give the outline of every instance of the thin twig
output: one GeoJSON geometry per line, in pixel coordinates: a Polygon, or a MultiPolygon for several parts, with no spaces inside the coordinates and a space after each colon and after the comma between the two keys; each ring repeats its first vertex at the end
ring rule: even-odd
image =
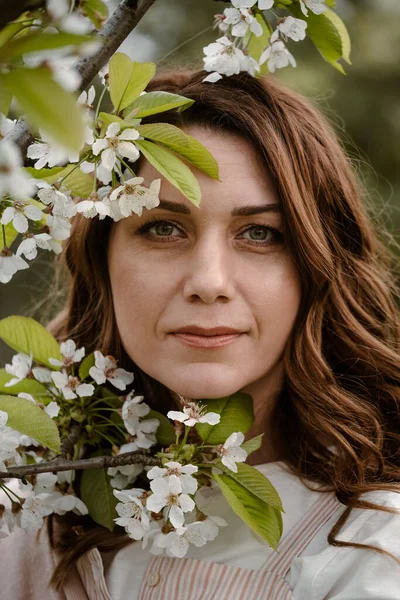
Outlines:
{"type": "MultiPolygon", "coordinates": [[[[129,34],[137,25],[145,14],[156,0],[123,0],[118,6],[114,12],[94,38],[99,37],[103,39],[103,45],[94,56],[80,58],[75,64],[71,67],[80,74],[82,79],[80,87],[80,91],[84,90],[87,86],[98,73],[100,69],[104,66],[129,34]]],[[[21,152],[25,154],[28,146],[33,143],[34,139],[24,119],[20,118],[11,132],[7,135],[5,139],[10,140],[19,146],[21,152]]]]}
{"type": "Polygon", "coordinates": [[[78,441],[80,436],[81,430],[80,426],[76,423],[72,425],[71,430],[68,436],[62,440],[61,445],[61,449],[60,456],[67,459],[69,455],[73,455],[75,445],[78,441]]]}
{"type": "Polygon", "coordinates": [[[50,472],[57,472],[71,470],[79,470],[98,469],[136,464],[142,464],[146,466],[161,466],[161,460],[152,456],[131,452],[113,456],[105,456],[95,457],[73,461],[59,456],[52,461],[30,465],[11,467],[5,472],[0,472],[0,481],[3,479],[15,478],[22,479],[29,475],[50,472]]]}

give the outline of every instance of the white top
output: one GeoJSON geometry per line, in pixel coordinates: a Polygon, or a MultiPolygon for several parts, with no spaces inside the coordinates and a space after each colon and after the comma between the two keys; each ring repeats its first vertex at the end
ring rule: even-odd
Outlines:
{"type": "MultiPolygon", "coordinates": [[[[327,536],[331,528],[345,508],[340,504],[330,519],[320,528],[306,547],[293,561],[285,579],[296,600],[400,600],[400,565],[390,558],[373,551],[360,549],[335,547],[328,544],[327,536]]],[[[218,489],[206,489],[198,492],[197,501],[199,508],[207,514],[222,516],[228,523],[228,527],[221,528],[217,539],[199,548],[191,546],[186,558],[195,559],[255,570],[261,569],[267,560],[274,552],[263,540],[249,529],[233,512],[218,489]]],[[[370,544],[389,551],[400,560],[400,493],[390,492],[371,492],[362,498],[399,510],[397,515],[381,511],[357,509],[352,511],[348,520],[338,536],[340,540],[370,544]]],[[[138,600],[144,576],[150,562],[154,557],[137,542],[119,551],[105,570],[105,580],[112,600],[138,600]]],[[[319,492],[310,490],[281,462],[262,464],[255,467],[269,478],[281,497],[285,512],[283,516],[283,536],[288,535],[321,496],[319,492]]]]}

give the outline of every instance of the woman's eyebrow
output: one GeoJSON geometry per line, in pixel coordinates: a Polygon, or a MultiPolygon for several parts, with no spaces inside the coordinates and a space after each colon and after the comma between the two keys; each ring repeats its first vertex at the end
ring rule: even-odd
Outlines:
{"type": "MultiPolygon", "coordinates": [[[[251,216],[267,212],[280,212],[281,209],[279,203],[272,203],[270,204],[261,205],[255,206],[253,205],[240,207],[233,209],[231,213],[232,216],[251,216]]],[[[160,200],[160,202],[157,208],[166,210],[172,212],[184,214],[191,214],[190,210],[185,204],[168,201],[164,200],[160,200]]]]}

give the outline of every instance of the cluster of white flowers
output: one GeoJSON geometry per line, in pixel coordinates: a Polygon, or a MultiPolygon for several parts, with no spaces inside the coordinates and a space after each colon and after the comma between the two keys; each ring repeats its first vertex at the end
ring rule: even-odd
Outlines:
{"type": "MultiPolygon", "coordinates": [[[[256,17],[258,11],[271,10],[274,6],[276,0],[231,0],[232,6],[225,9],[222,15],[216,15],[216,24],[220,32],[225,34],[215,42],[210,44],[204,48],[204,69],[210,73],[203,81],[215,83],[224,75],[229,76],[243,72],[247,72],[253,76],[260,71],[260,67],[268,60],[268,68],[270,72],[289,65],[296,66],[296,60],[284,44],[289,38],[295,41],[302,41],[306,35],[307,21],[289,16],[278,20],[278,24],[269,39],[268,45],[257,61],[244,49],[244,38],[250,33],[257,37],[263,36],[263,27],[256,17]]],[[[322,14],[327,8],[324,0],[301,0],[300,3],[303,14],[308,17],[308,10],[318,15],[322,14]]]]}
{"type": "MultiPolygon", "coordinates": [[[[114,519],[134,540],[142,540],[143,548],[148,547],[150,552],[157,555],[165,553],[169,556],[184,557],[191,545],[202,546],[215,539],[221,526],[227,523],[219,517],[207,516],[196,505],[200,472],[196,462],[204,462],[221,469],[222,465],[233,472],[238,473],[237,463],[247,460],[247,452],[242,446],[244,435],[240,432],[233,432],[224,443],[213,447],[207,444],[204,456],[200,442],[200,454],[196,455],[193,427],[205,425],[215,426],[221,422],[221,415],[211,411],[197,401],[180,396],[182,410],[170,410],[166,416],[175,423],[176,444],[156,454],[161,460],[161,466],[148,467],[140,463],[109,467],[107,473],[115,496],[119,501],[116,506],[118,517],[114,519]],[[149,490],[132,487],[138,477],[149,480],[149,490]]],[[[93,353],[94,365],[88,368],[87,377],[79,378],[76,373],[82,373],[81,364],[85,357],[85,348],[77,346],[71,338],[59,344],[59,357],[48,357],[48,366],[34,366],[33,356],[22,353],[14,355],[10,364],[6,364],[5,371],[11,377],[4,385],[12,391],[13,386],[34,380],[44,386],[51,401],[44,405],[29,393],[20,392],[17,397],[36,404],[52,419],[65,419],[67,406],[81,407],[80,399],[94,396],[94,406],[104,397],[95,386],[110,384],[117,390],[125,391],[134,379],[134,375],[119,367],[113,356],[104,356],[99,350],[93,353]]],[[[10,533],[17,526],[30,533],[42,527],[45,517],[53,513],[60,514],[70,511],[83,515],[88,513],[87,507],[74,493],[71,483],[74,471],[60,474],[43,473],[35,476],[31,482],[17,482],[24,500],[7,487],[9,499],[12,493],[20,500],[6,507],[0,506],[0,529],[4,524],[10,533]]],[[[150,448],[158,443],[156,433],[161,421],[153,415],[143,396],[131,392],[120,398],[122,406],[116,410],[115,396],[109,410],[119,413],[126,431],[124,444],[112,446],[112,455],[117,456],[140,452],[147,455],[150,448]]],[[[43,462],[45,458],[42,451],[36,454],[34,449],[41,445],[38,441],[20,433],[8,426],[8,414],[0,410],[0,471],[7,471],[10,467],[43,462]]]]}
{"type": "Polygon", "coordinates": [[[219,527],[228,525],[223,518],[201,515],[201,519],[195,520],[195,502],[192,497],[197,492],[198,482],[193,475],[198,472],[198,467],[193,465],[183,465],[175,461],[168,461],[163,468],[153,467],[146,473],[150,482],[151,493],[139,488],[121,491],[114,490],[114,494],[120,502],[115,506],[119,517],[115,519],[116,523],[124,528],[131,538],[137,540],[143,540],[143,549],[151,542],[150,552],[159,556],[165,551],[168,556],[182,557],[186,555],[190,544],[200,547],[213,540],[217,536],[219,527]],[[156,519],[151,518],[154,513],[158,515],[156,519]],[[190,517],[185,524],[185,515],[190,517]]]}

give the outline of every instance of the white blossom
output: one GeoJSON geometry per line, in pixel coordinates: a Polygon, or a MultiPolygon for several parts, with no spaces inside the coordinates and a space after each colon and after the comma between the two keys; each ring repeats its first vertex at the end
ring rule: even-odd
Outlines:
{"type": "Polygon", "coordinates": [[[291,16],[288,16],[279,23],[276,29],[272,35],[270,39],[271,44],[279,38],[280,33],[285,40],[289,38],[297,42],[303,40],[306,36],[307,22],[302,19],[297,19],[291,16]]]}
{"type": "MultiPolygon", "coordinates": [[[[107,470],[107,474],[111,477],[110,482],[111,486],[120,490],[125,488],[134,482],[139,474],[143,471],[143,464],[131,464],[129,465],[123,465],[115,467],[109,467],[107,470]]],[[[137,443],[133,442],[121,445],[117,454],[118,455],[130,452],[136,452],[138,449],[137,443]]]]}
{"type": "Polygon", "coordinates": [[[49,503],[51,503],[54,512],[60,515],[63,515],[67,512],[71,511],[76,514],[80,515],[84,515],[88,514],[88,510],[86,506],[81,499],[76,496],[72,494],[62,494],[59,492],[53,492],[48,500],[49,503]]]}
{"type": "Polygon", "coordinates": [[[244,440],[244,435],[240,432],[236,432],[231,434],[228,438],[225,443],[218,448],[221,456],[221,462],[228,468],[233,472],[237,473],[238,471],[236,463],[245,461],[247,457],[247,453],[244,449],[240,447],[244,440]]]}
{"type": "Polygon", "coordinates": [[[244,54],[242,50],[234,46],[233,42],[224,35],[214,43],[210,44],[203,49],[205,56],[203,59],[205,70],[211,72],[203,81],[211,82],[215,82],[221,79],[222,75],[230,76],[245,71],[252,75],[259,70],[259,65],[253,58],[244,54]]]}
{"type": "Polygon", "coordinates": [[[9,387],[14,385],[18,383],[24,379],[30,374],[32,366],[32,356],[29,356],[24,353],[18,353],[12,357],[12,364],[5,364],[5,371],[9,374],[15,376],[5,384],[5,387],[9,387]]]}
{"type": "Polygon", "coordinates": [[[301,10],[305,16],[308,16],[308,9],[312,11],[315,14],[319,15],[325,12],[328,6],[325,4],[325,0],[300,0],[300,4],[301,10]]]}
{"type": "Polygon", "coordinates": [[[51,376],[53,371],[49,369],[42,367],[34,367],[32,370],[35,379],[41,383],[50,383],[53,381],[52,380],[51,376]]]}
{"type": "Polygon", "coordinates": [[[159,205],[159,195],[161,180],[159,179],[152,181],[149,188],[142,186],[144,179],[141,177],[135,177],[128,180],[122,185],[116,188],[110,195],[111,202],[118,201],[121,214],[124,217],[128,217],[134,213],[141,217],[143,208],[149,210],[159,205]]]}
{"type": "Polygon", "coordinates": [[[14,254],[8,248],[4,248],[0,253],[0,283],[8,283],[12,278],[18,270],[22,270],[30,267],[29,266],[24,259],[14,254]]]}
{"type": "Polygon", "coordinates": [[[133,141],[139,138],[139,134],[137,130],[130,128],[124,130],[118,135],[120,128],[120,123],[113,122],[108,126],[105,137],[97,139],[92,146],[93,155],[101,155],[101,161],[103,166],[110,172],[114,167],[118,156],[126,157],[133,162],[137,160],[140,154],[133,141]]]}
{"type": "Polygon", "coordinates": [[[95,389],[93,385],[81,383],[78,377],[70,376],[63,372],[52,372],[52,379],[57,389],[63,394],[64,398],[68,400],[76,398],[77,396],[82,397],[92,396],[95,389]]]}
{"type": "MultiPolygon", "coordinates": [[[[30,68],[35,68],[44,65],[50,70],[52,77],[66,92],[75,92],[80,86],[82,79],[78,72],[72,68],[76,60],[75,56],[70,55],[70,48],[67,46],[62,48],[57,48],[42,50],[23,55],[23,60],[26,66],[30,68]]],[[[79,50],[81,52],[82,45],[79,50]]]]}
{"type": "Polygon", "coordinates": [[[0,137],[4,137],[13,130],[17,121],[16,119],[13,120],[8,118],[2,113],[0,113],[0,137]]]}
{"type": "Polygon", "coordinates": [[[113,520],[119,525],[125,528],[130,537],[136,540],[141,540],[149,529],[150,520],[146,509],[143,502],[143,498],[146,493],[143,489],[137,488],[121,491],[113,490],[114,495],[120,502],[115,506],[119,517],[113,520]]]}
{"type": "Polygon", "coordinates": [[[36,258],[37,254],[37,248],[39,248],[51,251],[51,247],[49,241],[52,239],[51,236],[45,233],[39,234],[26,234],[25,238],[20,244],[15,254],[18,256],[24,255],[28,260],[32,260],[36,258]]]}
{"type": "MultiPolygon", "coordinates": [[[[241,9],[248,9],[252,7],[257,4],[257,0],[231,0],[232,5],[236,8],[241,9]]],[[[273,7],[275,0],[258,0],[258,8],[261,10],[267,10],[273,7]]]]}
{"type": "Polygon", "coordinates": [[[21,233],[28,231],[29,224],[28,219],[34,221],[39,221],[42,219],[43,215],[42,211],[37,206],[25,201],[19,200],[14,202],[12,206],[8,206],[4,211],[0,220],[1,225],[6,225],[11,222],[15,230],[21,233]]]}
{"type": "Polygon", "coordinates": [[[113,356],[105,356],[99,351],[94,351],[95,365],[90,368],[89,375],[95,380],[98,385],[104,384],[107,380],[115,387],[120,390],[125,390],[127,385],[133,382],[134,377],[133,374],[117,366],[117,362],[113,356]]]}
{"type": "Polygon", "coordinates": [[[43,518],[48,515],[54,512],[52,504],[49,501],[51,494],[47,493],[34,494],[33,493],[25,499],[21,513],[21,528],[28,533],[36,531],[42,527],[44,522],[43,518]]]}
{"type": "Polygon", "coordinates": [[[224,11],[225,18],[223,23],[232,26],[231,32],[234,37],[242,37],[246,35],[248,29],[258,37],[262,35],[263,31],[261,25],[254,16],[250,13],[248,9],[226,8],[224,11]]]}
{"type": "Polygon", "coordinates": [[[60,240],[64,240],[70,237],[71,223],[67,219],[63,218],[57,216],[47,215],[46,223],[48,230],[48,232],[52,239],[49,243],[53,251],[57,254],[61,253],[62,249],[60,242],[60,240]]]}
{"type": "Polygon", "coordinates": [[[87,161],[83,161],[80,165],[80,169],[85,173],[92,173],[96,168],[96,177],[99,181],[105,185],[109,184],[112,180],[112,172],[104,167],[102,163],[95,165],[95,164],[87,161]]]}
{"type": "Polygon", "coordinates": [[[196,505],[189,495],[182,493],[182,487],[179,478],[174,475],[167,478],[158,478],[153,480],[150,486],[153,493],[147,500],[146,507],[152,512],[159,513],[163,508],[167,508],[167,517],[175,528],[183,527],[184,519],[184,513],[192,511],[196,505]]]}
{"type": "Polygon", "coordinates": [[[187,554],[190,544],[200,547],[205,545],[208,541],[200,533],[197,522],[186,525],[168,533],[167,534],[161,533],[155,536],[152,547],[149,551],[155,554],[159,554],[158,548],[165,549],[167,556],[183,558],[187,554]]]}
{"type": "Polygon", "coordinates": [[[8,414],[0,409],[0,470],[5,471],[7,467],[5,461],[13,460],[16,454],[16,450],[20,442],[20,434],[13,429],[7,426],[8,414]]]}
{"type": "Polygon", "coordinates": [[[92,218],[98,215],[100,219],[104,219],[107,216],[111,216],[110,202],[107,196],[101,200],[98,192],[92,192],[87,200],[82,200],[76,205],[76,209],[78,213],[82,214],[86,218],[92,218]]]}
{"type": "Polygon", "coordinates": [[[63,357],[63,361],[53,358],[48,358],[51,365],[59,367],[69,367],[74,363],[78,363],[82,360],[85,355],[85,348],[83,347],[78,350],[75,343],[71,338],[60,344],[60,352],[63,357]]]}
{"type": "Polygon", "coordinates": [[[197,480],[192,475],[198,471],[198,467],[190,464],[186,465],[182,465],[178,462],[170,461],[165,464],[165,468],[161,468],[156,466],[152,468],[147,472],[147,476],[150,480],[162,478],[168,478],[171,476],[176,476],[181,483],[182,493],[187,494],[193,494],[197,491],[198,484],[197,480]]]}
{"type": "Polygon", "coordinates": [[[139,447],[150,447],[153,443],[151,439],[147,438],[146,434],[153,433],[156,431],[160,423],[158,419],[148,419],[142,420],[142,418],[148,414],[151,408],[143,402],[144,396],[134,396],[134,392],[131,392],[126,398],[122,407],[122,418],[127,431],[132,435],[137,437],[137,440],[135,440],[139,447]],[[149,443],[142,444],[147,441],[149,443]]]}
{"type": "Polygon", "coordinates": [[[282,41],[279,40],[272,43],[262,54],[259,61],[260,65],[261,65],[268,60],[268,70],[272,73],[278,68],[284,68],[290,64],[294,67],[296,66],[296,62],[293,56],[287,49],[282,41]]]}
{"type": "Polygon", "coordinates": [[[36,160],[34,167],[39,170],[43,168],[47,165],[51,167],[61,164],[70,163],[74,163],[79,161],[79,152],[70,151],[56,142],[52,140],[40,130],[41,141],[32,144],[28,146],[27,153],[29,159],[36,160]]]}
{"type": "Polygon", "coordinates": [[[93,103],[95,99],[95,88],[93,84],[89,89],[88,91],[83,91],[80,95],[77,100],[78,104],[79,104],[89,110],[93,110],[93,103]]]}
{"type": "Polygon", "coordinates": [[[68,219],[72,217],[76,214],[76,206],[70,195],[70,192],[66,189],[60,190],[43,180],[33,180],[36,185],[40,189],[37,194],[41,202],[50,207],[51,207],[53,215],[68,219]]]}
{"type": "Polygon", "coordinates": [[[27,173],[22,168],[23,162],[20,150],[13,142],[3,139],[0,143],[0,198],[7,193],[11,196],[29,196],[34,192],[34,188],[27,173]]]}
{"type": "Polygon", "coordinates": [[[106,85],[108,79],[109,73],[109,63],[106,63],[98,73],[98,75],[103,86],[106,85]]]}
{"type": "Polygon", "coordinates": [[[207,423],[210,425],[217,425],[220,421],[220,415],[213,412],[206,412],[207,409],[196,402],[189,400],[183,408],[183,411],[170,411],[167,413],[167,417],[172,420],[181,422],[190,427],[194,426],[197,423],[207,423]]]}

